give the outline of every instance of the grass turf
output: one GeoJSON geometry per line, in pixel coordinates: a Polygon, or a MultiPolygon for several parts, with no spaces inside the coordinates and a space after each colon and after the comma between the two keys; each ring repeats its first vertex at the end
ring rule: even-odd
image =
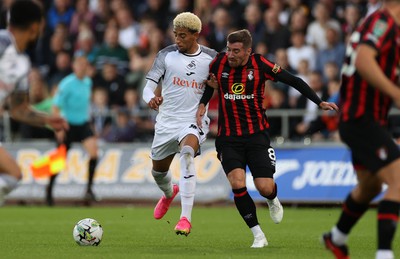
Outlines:
{"type": "MultiPolygon", "coordinates": [[[[269,242],[269,246],[262,249],[253,249],[249,248],[253,241],[251,232],[240,217],[234,206],[212,207],[195,207],[193,213],[193,225],[192,232],[188,237],[176,235],[173,230],[180,214],[180,208],[174,205],[162,220],[154,220],[152,216],[153,207],[51,207],[53,208],[32,206],[22,207],[6,206],[0,209],[0,258],[267,258],[334,258],[318,243],[321,233],[329,230],[336,221],[340,212],[339,208],[285,208],[284,219],[281,224],[273,224],[269,217],[267,208],[258,206],[258,218],[269,242]],[[76,222],[85,217],[95,218],[103,225],[104,233],[102,243],[97,247],[79,247],[72,238],[72,230],[76,222]]],[[[351,258],[374,258],[376,243],[376,211],[372,208],[357,225],[349,239],[351,258]]],[[[400,256],[399,232],[394,242],[394,250],[397,256],[400,256]]]]}

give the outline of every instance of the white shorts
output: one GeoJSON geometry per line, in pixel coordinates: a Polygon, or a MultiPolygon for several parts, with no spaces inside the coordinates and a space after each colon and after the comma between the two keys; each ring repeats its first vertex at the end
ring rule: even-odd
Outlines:
{"type": "Polygon", "coordinates": [[[155,133],[152,145],[151,152],[151,160],[161,160],[173,154],[180,152],[179,145],[183,138],[190,134],[195,135],[198,139],[200,145],[206,140],[206,136],[209,131],[209,125],[210,119],[205,116],[203,120],[201,129],[194,123],[175,123],[174,125],[168,124],[168,125],[161,123],[157,122],[155,126],[155,133]]]}

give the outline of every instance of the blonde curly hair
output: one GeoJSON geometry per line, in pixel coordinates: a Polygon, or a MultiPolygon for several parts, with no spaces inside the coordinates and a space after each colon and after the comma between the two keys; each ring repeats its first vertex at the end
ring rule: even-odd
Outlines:
{"type": "Polygon", "coordinates": [[[173,21],[174,30],[176,28],[186,28],[192,31],[199,32],[200,34],[202,26],[202,25],[201,21],[198,16],[190,12],[185,12],[178,14],[173,21]]]}

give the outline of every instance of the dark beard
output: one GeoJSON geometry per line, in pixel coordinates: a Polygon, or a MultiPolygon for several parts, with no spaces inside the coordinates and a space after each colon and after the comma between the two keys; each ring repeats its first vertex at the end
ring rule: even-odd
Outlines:
{"type": "Polygon", "coordinates": [[[29,55],[30,58],[32,63],[36,63],[37,59],[36,57],[37,57],[39,51],[38,47],[39,43],[39,37],[38,39],[30,41],[27,45],[25,52],[29,55]]]}

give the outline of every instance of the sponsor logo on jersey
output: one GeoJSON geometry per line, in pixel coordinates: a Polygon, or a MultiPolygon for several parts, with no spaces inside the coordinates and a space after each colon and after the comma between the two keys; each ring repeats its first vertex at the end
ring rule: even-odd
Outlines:
{"type": "Polygon", "coordinates": [[[245,86],[241,83],[235,83],[231,86],[231,90],[233,94],[237,94],[238,95],[244,93],[245,89],[245,86]]]}
{"type": "Polygon", "coordinates": [[[224,71],[221,75],[222,78],[228,78],[229,77],[229,73],[225,72],[224,71]]]}
{"type": "Polygon", "coordinates": [[[232,83],[231,90],[232,94],[230,93],[228,93],[224,94],[224,98],[228,100],[237,100],[250,99],[254,99],[254,94],[250,94],[250,95],[243,94],[245,91],[245,85],[241,83],[234,83],[233,85],[232,83]]]}
{"type": "Polygon", "coordinates": [[[188,76],[195,74],[195,72],[190,72],[186,73],[187,77],[188,76]]]}
{"type": "Polygon", "coordinates": [[[177,77],[173,77],[173,79],[172,84],[177,86],[184,87],[188,87],[196,89],[204,89],[205,85],[203,82],[198,82],[195,80],[194,79],[189,81],[189,80],[184,79],[177,77]]]}

